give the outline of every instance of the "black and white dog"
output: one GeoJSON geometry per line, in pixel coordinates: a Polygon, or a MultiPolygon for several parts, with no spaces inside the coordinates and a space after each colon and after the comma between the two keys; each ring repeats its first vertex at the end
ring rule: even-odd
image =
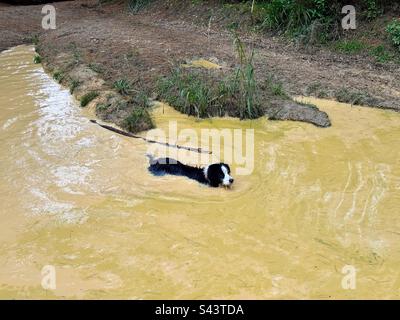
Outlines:
{"type": "Polygon", "coordinates": [[[230,175],[230,167],[226,164],[222,163],[214,164],[201,168],[194,167],[183,164],[175,159],[165,158],[154,159],[150,156],[148,156],[150,160],[150,165],[148,168],[151,173],[157,176],[162,176],[166,174],[181,176],[185,176],[189,178],[197,181],[200,183],[208,185],[212,187],[220,187],[218,186],[230,187],[235,180],[230,175]]]}

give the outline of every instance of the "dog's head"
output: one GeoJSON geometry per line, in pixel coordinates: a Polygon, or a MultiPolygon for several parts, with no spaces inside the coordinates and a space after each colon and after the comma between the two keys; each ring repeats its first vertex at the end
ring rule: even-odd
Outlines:
{"type": "Polygon", "coordinates": [[[224,186],[225,187],[230,187],[234,181],[234,180],[230,175],[230,169],[229,165],[222,163],[218,163],[220,164],[213,164],[208,166],[204,168],[204,174],[209,183],[212,187],[224,186]]]}

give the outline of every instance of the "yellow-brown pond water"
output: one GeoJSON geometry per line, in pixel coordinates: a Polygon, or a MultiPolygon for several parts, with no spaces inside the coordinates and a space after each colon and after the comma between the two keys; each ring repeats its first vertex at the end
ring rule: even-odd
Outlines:
{"type": "Polygon", "coordinates": [[[40,65],[33,65],[33,48],[21,46],[0,54],[0,162],[0,298],[131,298],[135,299],[194,298],[400,298],[400,164],[399,160],[400,114],[319,100],[311,100],[331,116],[333,126],[324,130],[305,123],[219,119],[198,121],[180,114],[167,107],[159,107],[153,113],[159,128],[168,129],[169,120],[177,120],[178,131],[187,128],[198,130],[203,128],[254,129],[254,169],[250,175],[235,175],[236,164],[231,165],[236,182],[232,190],[208,188],[182,177],[154,177],[147,172],[148,143],[117,135],[88,122],[89,111],[80,109],[68,93],[44,73],[40,65]],[[42,288],[42,268],[48,265],[56,268],[55,290],[42,288]],[[356,268],[355,289],[346,290],[347,269],[356,268]]]}

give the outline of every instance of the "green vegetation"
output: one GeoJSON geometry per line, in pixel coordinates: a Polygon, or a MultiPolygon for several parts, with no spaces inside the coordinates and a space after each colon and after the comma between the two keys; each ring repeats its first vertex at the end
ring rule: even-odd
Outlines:
{"type": "Polygon", "coordinates": [[[258,118],[261,114],[261,109],[257,99],[256,85],[254,80],[249,75],[252,71],[247,70],[243,71],[244,75],[238,73],[229,76],[223,79],[217,79],[210,74],[200,70],[191,70],[176,68],[169,76],[161,79],[158,84],[158,91],[161,98],[179,111],[183,113],[203,118],[214,116],[223,116],[227,113],[231,115],[240,117],[241,119],[248,118],[258,118]]]}
{"type": "Polygon", "coordinates": [[[364,43],[358,40],[342,40],[337,42],[336,42],[334,46],[336,50],[337,50],[344,53],[350,54],[354,54],[359,53],[366,49],[367,47],[364,43]]]}
{"type": "Polygon", "coordinates": [[[139,106],[135,106],[133,110],[129,116],[123,121],[122,126],[124,129],[134,133],[149,129],[154,128],[154,123],[147,108],[139,106]]]}
{"type": "Polygon", "coordinates": [[[130,13],[135,14],[148,5],[151,1],[152,0],[128,0],[128,9],[130,13]]]}
{"type": "Polygon", "coordinates": [[[270,1],[263,1],[258,5],[263,8],[265,13],[264,20],[262,23],[264,27],[277,30],[278,29],[284,29],[287,33],[294,34],[305,33],[313,21],[325,19],[327,24],[328,20],[328,5],[326,1],[320,0],[303,1],[283,0],[272,0],[270,1]]]}
{"type": "Polygon", "coordinates": [[[81,107],[85,107],[86,106],[99,95],[99,93],[95,91],[90,91],[81,97],[80,102],[81,107]]]}
{"type": "Polygon", "coordinates": [[[78,86],[80,85],[80,81],[79,81],[75,79],[71,79],[69,85],[70,93],[73,94],[73,93],[78,86]]]}
{"type": "Polygon", "coordinates": [[[37,34],[33,34],[30,38],[30,42],[34,45],[36,45],[34,46],[38,45],[39,41],[39,36],[37,34]]]}
{"type": "Polygon", "coordinates": [[[378,2],[377,0],[365,0],[363,1],[366,7],[366,15],[367,19],[371,20],[375,19],[383,13],[382,7],[378,2]]]}
{"type": "Polygon", "coordinates": [[[53,74],[53,79],[60,83],[61,83],[61,82],[64,78],[65,76],[64,72],[60,71],[61,70],[56,70],[53,74]]]}
{"type": "Polygon", "coordinates": [[[378,45],[380,46],[373,47],[369,50],[369,54],[375,58],[378,62],[382,63],[386,63],[390,61],[396,61],[396,55],[387,50],[383,45],[378,45]]]}
{"type": "MultiPolygon", "coordinates": [[[[333,48],[341,52],[349,54],[366,53],[373,49],[365,42],[357,40],[346,40],[349,33],[357,33],[352,31],[345,33],[339,25],[343,16],[341,9],[344,5],[354,4],[357,11],[357,25],[374,20],[382,16],[392,3],[390,0],[358,0],[350,3],[346,0],[237,0],[224,0],[220,14],[227,20],[226,25],[229,30],[237,30],[245,24],[253,30],[257,30],[263,32],[267,31],[282,34],[301,43],[310,44],[328,44],[333,42],[333,48]]],[[[390,35],[393,43],[400,49],[400,19],[396,19],[387,27],[387,31],[390,35]]],[[[126,0],[130,12],[136,13],[146,6],[151,4],[152,0],[126,0]]],[[[392,61],[389,56],[375,51],[370,53],[380,62],[392,61]]],[[[193,0],[191,4],[204,6],[207,1],[193,0]]]]}
{"type": "Polygon", "coordinates": [[[260,116],[260,108],[259,104],[257,100],[257,87],[254,72],[253,60],[254,56],[254,51],[247,53],[243,44],[237,35],[235,33],[234,38],[234,43],[236,51],[239,61],[239,67],[237,68],[234,82],[237,82],[237,87],[240,100],[239,101],[240,119],[248,118],[256,118],[260,116]]]}
{"type": "Polygon", "coordinates": [[[128,80],[124,79],[120,79],[116,81],[115,81],[113,85],[114,88],[121,94],[125,95],[129,95],[132,91],[132,86],[130,82],[128,80]]]}
{"type": "Polygon", "coordinates": [[[158,84],[158,89],[161,98],[171,105],[179,111],[186,114],[204,118],[214,115],[223,115],[223,111],[225,95],[222,89],[222,85],[217,84],[213,85],[208,79],[198,71],[188,71],[177,67],[169,76],[161,79],[158,84]]]}
{"type": "Polygon", "coordinates": [[[183,113],[201,118],[230,115],[242,119],[255,119],[265,114],[272,101],[292,100],[285,91],[282,83],[273,76],[269,74],[262,82],[256,78],[253,64],[254,54],[253,50],[247,50],[239,39],[235,34],[234,43],[238,62],[236,69],[228,73],[214,70],[194,69],[177,67],[167,76],[158,80],[158,89],[159,97],[179,111],[183,113]]]}
{"type": "Polygon", "coordinates": [[[42,62],[42,58],[39,54],[35,54],[34,59],[33,57],[33,62],[36,64],[40,64],[42,62]]]}
{"type": "Polygon", "coordinates": [[[337,51],[348,54],[356,54],[365,53],[375,58],[376,62],[385,63],[392,61],[397,62],[399,57],[390,50],[383,45],[370,46],[358,40],[341,40],[334,43],[333,48],[337,51]]]}
{"type": "Polygon", "coordinates": [[[389,34],[392,42],[400,51],[400,19],[395,19],[387,26],[386,30],[389,34]]]}
{"type": "Polygon", "coordinates": [[[287,98],[288,96],[285,91],[283,87],[282,83],[274,79],[275,78],[271,75],[269,75],[265,81],[265,87],[267,87],[263,89],[268,89],[273,96],[285,97],[287,98]]]}
{"type": "MultiPolygon", "coordinates": [[[[266,1],[225,1],[224,8],[229,11],[233,17],[227,24],[229,29],[237,29],[245,23],[250,23],[253,29],[281,34],[293,39],[298,43],[309,44],[332,44],[332,48],[346,54],[367,53],[374,48],[367,43],[376,42],[371,40],[381,39],[381,43],[374,46],[385,45],[385,38],[381,28],[377,27],[371,34],[365,33],[367,41],[354,40],[360,32],[359,30],[345,32],[340,26],[343,15],[340,11],[342,7],[349,4],[355,5],[357,14],[357,24],[365,29],[365,26],[372,26],[371,21],[380,18],[387,9],[392,9],[391,0],[359,0],[352,3],[345,0],[264,0],[266,1]],[[246,15],[252,17],[249,19],[238,18],[246,15]]],[[[387,28],[387,32],[390,34],[393,44],[400,48],[399,19],[392,22],[387,28]]],[[[389,56],[375,51],[370,55],[376,57],[379,62],[390,61],[389,56]]],[[[225,13],[226,17],[230,13],[225,13]]]]}

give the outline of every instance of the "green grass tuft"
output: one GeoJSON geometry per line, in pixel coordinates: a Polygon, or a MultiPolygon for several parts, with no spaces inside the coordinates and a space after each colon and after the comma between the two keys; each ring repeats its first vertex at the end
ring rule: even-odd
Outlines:
{"type": "Polygon", "coordinates": [[[34,59],[33,57],[33,62],[36,64],[40,64],[42,62],[42,58],[39,54],[35,54],[34,59]]]}
{"type": "Polygon", "coordinates": [[[134,133],[154,128],[154,123],[149,112],[147,108],[136,106],[128,117],[123,121],[122,126],[122,127],[130,132],[134,133]]]}
{"type": "Polygon", "coordinates": [[[216,95],[203,77],[197,72],[193,73],[177,68],[168,77],[161,79],[158,84],[158,89],[161,97],[168,103],[181,112],[190,115],[195,115],[202,118],[210,116],[209,109],[213,108],[219,102],[216,95]]]}
{"type": "Polygon", "coordinates": [[[380,46],[373,47],[373,48],[369,50],[369,54],[375,58],[378,62],[383,63],[387,63],[387,62],[395,60],[396,56],[392,53],[387,50],[383,45],[378,45],[380,46]]]}
{"type": "Polygon", "coordinates": [[[114,82],[113,86],[120,94],[127,95],[131,93],[132,91],[132,87],[130,82],[125,79],[121,79],[114,82]]]}
{"type": "Polygon", "coordinates": [[[53,75],[53,79],[60,83],[64,78],[65,76],[65,74],[61,71],[58,70],[54,72],[53,75]]]}
{"type": "Polygon", "coordinates": [[[127,3],[128,9],[128,11],[133,14],[135,14],[137,13],[148,5],[150,4],[151,0],[128,0],[128,5],[127,3]]]}
{"type": "Polygon", "coordinates": [[[284,97],[288,97],[288,96],[283,87],[283,84],[275,79],[272,75],[269,75],[265,81],[266,88],[273,96],[284,97]]]}
{"type": "Polygon", "coordinates": [[[86,106],[99,95],[99,93],[95,91],[92,91],[87,93],[81,97],[80,102],[81,107],[85,107],[86,106]]]}
{"type": "Polygon", "coordinates": [[[343,40],[335,43],[334,48],[338,51],[349,54],[356,54],[361,52],[367,48],[365,44],[358,40],[343,40]]]}
{"type": "Polygon", "coordinates": [[[236,81],[238,82],[239,96],[242,100],[239,105],[240,109],[240,118],[243,119],[247,118],[250,119],[256,118],[260,116],[259,107],[257,100],[257,84],[255,78],[254,68],[253,61],[254,55],[254,51],[247,52],[242,42],[236,33],[234,35],[234,43],[236,51],[239,61],[239,66],[236,71],[236,81]]]}
{"type": "Polygon", "coordinates": [[[39,40],[39,36],[36,34],[35,34],[31,36],[30,39],[31,43],[36,46],[37,44],[38,46],[39,40]]]}

